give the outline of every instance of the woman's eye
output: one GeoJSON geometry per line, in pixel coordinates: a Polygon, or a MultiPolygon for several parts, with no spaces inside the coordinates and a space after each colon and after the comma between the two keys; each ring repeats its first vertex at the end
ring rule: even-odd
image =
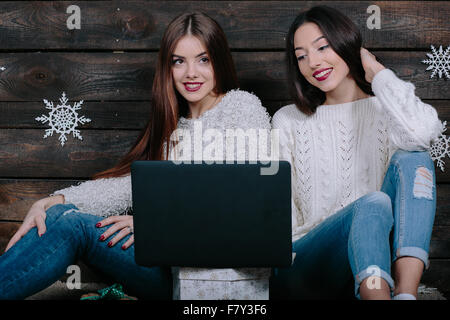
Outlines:
{"type": "Polygon", "coordinates": [[[303,60],[305,56],[301,56],[297,57],[297,60],[299,61],[303,60]]]}
{"type": "Polygon", "coordinates": [[[209,62],[209,59],[206,57],[204,57],[200,59],[201,64],[202,63],[206,63],[209,62]]]}
{"type": "Polygon", "coordinates": [[[177,65],[181,64],[183,62],[182,59],[174,59],[173,61],[172,59],[172,64],[177,65]]]}
{"type": "Polygon", "coordinates": [[[318,50],[322,51],[330,46],[328,45],[323,45],[325,46],[321,46],[318,50]]]}

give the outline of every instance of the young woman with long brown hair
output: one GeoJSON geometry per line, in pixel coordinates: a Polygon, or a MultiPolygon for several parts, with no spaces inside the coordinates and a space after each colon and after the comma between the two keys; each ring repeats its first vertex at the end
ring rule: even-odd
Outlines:
{"type": "Polygon", "coordinates": [[[65,274],[67,267],[80,259],[123,285],[127,292],[140,298],[171,299],[172,281],[170,268],[153,267],[149,268],[136,265],[132,248],[134,240],[133,231],[130,167],[134,160],[175,160],[177,156],[177,140],[172,135],[178,128],[190,132],[198,122],[206,129],[213,129],[223,133],[229,129],[270,129],[270,119],[257,96],[238,89],[236,72],[224,32],[216,22],[205,14],[194,13],[181,15],[173,20],[166,30],[162,39],[152,89],[152,105],[148,123],[128,153],[115,167],[95,175],[93,180],[85,181],[79,185],[56,191],[52,195],[33,204],[20,228],[7,245],[6,251],[0,258],[0,299],[22,299],[47,287],[65,274]]]}
{"type": "Polygon", "coordinates": [[[287,37],[287,54],[289,78],[294,104],[283,107],[273,116],[273,127],[280,130],[280,157],[292,163],[293,225],[293,247],[296,257],[292,267],[276,269],[271,280],[270,293],[272,298],[318,299],[340,299],[346,295],[363,299],[415,299],[423,270],[429,265],[428,253],[436,206],[436,188],[434,166],[428,151],[433,140],[439,137],[443,127],[434,108],[422,102],[414,93],[414,86],[398,78],[393,71],[387,69],[368,51],[362,48],[362,38],[355,24],[338,10],[324,6],[318,6],[299,14],[292,24],[287,37]]]}

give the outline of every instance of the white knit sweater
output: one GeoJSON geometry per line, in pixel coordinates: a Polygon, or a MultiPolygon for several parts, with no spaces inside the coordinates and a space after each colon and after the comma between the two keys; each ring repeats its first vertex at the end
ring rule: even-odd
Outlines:
{"type": "MultiPolygon", "coordinates": [[[[269,116],[258,97],[252,94],[242,90],[232,90],[227,93],[215,107],[206,111],[198,119],[188,119],[180,117],[177,128],[193,132],[195,127],[200,123],[204,135],[207,129],[215,129],[220,132],[225,136],[227,129],[241,129],[245,130],[252,129],[258,130],[261,129],[270,130],[271,126],[269,116]]],[[[132,201],[131,179],[130,174],[122,177],[92,180],[86,181],[80,184],[56,191],[50,195],[60,194],[64,195],[66,203],[71,203],[77,206],[81,212],[87,213],[99,216],[107,216],[131,213],[132,201]]],[[[178,153],[171,148],[169,150],[169,160],[179,159],[178,153]]],[[[245,145],[245,160],[249,158],[246,150],[252,148],[250,144],[245,145]]],[[[203,140],[203,147],[209,143],[209,141],[203,140]]],[[[193,154],[191,160],[199,159],[193,154]]],[[[239,156],[235,153],[235,160],[239,156]]],[[[234,152],[243,151],[234,149],[234,152]]],[[[205,158],[201,160],[209,160],[205,158]]]]}
{"type": "Polygon", "coordinates": [[[272,127],[280,130],[280,158],[291,162],[292,174],[292,213],[293,241],[297,240],[329,216],[366,194],[380,189],[390,158],[396,149],[413,150],[429,150],[430,142],[438,137],[443,129],[443,125],[439,120],[435,109],[421,101],[414,93],[414,86],[397,78],[391,70],[385,69],[375,75],[371,86],[376,96],[352,102],[334,105],[321,105],[313,116],[307,116],[294,105],[288,105],[280,109],[273,117],[272,127]]]}

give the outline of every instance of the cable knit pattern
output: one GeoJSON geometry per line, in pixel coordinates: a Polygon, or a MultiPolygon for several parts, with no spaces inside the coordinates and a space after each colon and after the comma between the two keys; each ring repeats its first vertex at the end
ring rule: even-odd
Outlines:
{"type": "MultiPolygon", "coordinates": [[[[377,134],[375,143],[379,152],[379,158],[374,160],[378,162],[375,166],[381,171],[374,174],[376,175],[374,176],[384,178],[384,172],[380,170],[383,168],[387,168],[390,159],[389,148],[389,143],[388,130],[386,126],[388,122],[378,119],[376,125],[377,134]]],[[[377,186],[382,184],[382,180],[378,180],[374,183],[377,186]]],[[[366,177],[368,183],[370,178],[366,177]]]]}
{"type": "Polygon", "coordinates": [[[352,102],[334,105],[323,105],[318,107],[314,115],[306,116],[293,104],[281,108],[273,117],[272,127],[280,130],[280,158],[290,162],[294,173],[292,177],[292,203],[293,241],[302,237],[326,218],[369,192],[380,190],[390,158],[397,149],[416,151],[429,150],[431,142],[439,137],[443,127],[437,116],[436,110],[431,106],[424,103],[414,95],[414,86],[399,79],[391,70],[385,69],[375,75],[371,86],[376,96],[352,102]]]}
{"type": "Polygon", "coordinates": [[[334,183],[328,178],[334,170],[334,168],[329,166],[330,162],[330,155],[331,156],[327,147],[328,144],[327,141],[330,137],[330,130],[322,122],[318,126],[319,131],[317,135],[318,147],[318,156],[320,163],[319,167],[320,169],[318,177],[320,182],[318,184],[322,187],[318,190],[324,190],[316,196],[320,197],[319,202],[320,206],[320,211],[324,212],[328,212],[332,206],[331,202],[333,193],[331,190],[334,190],[334,183]]]}
{"type": "MultiPolygon", "coordinates": [[[[236,129],[240,128],[244,130],[251,129],[271,129],[270,118],[266,110],[262,105],[258,97],[245,91],[239,90],[232,90],[226,94],[218,104],[213,108],[204,112],[198,119],[192,119],[180,118],[178,124],[178,128],[185,129],[193,132],[195,123],[201,123],[203,132],[208,129],[216,129],[221,132],[225,136],[226,129],[236,129]]],[[[60,194],[64,195],[66,203],[71,203],[77,206],[83,212],[99,216],[107,216],[125,214],[132,214],[131,210],[132,206],[131,179],[129,175],[123,177],[93,180],[85,181],[78,185],[56,191],[50,195],[60,194]]],[[[251,144],[246,144],[244,150],[236,150],[237,145],[236,143],[235,154],[237,158],[237,152],[243,152],[245,155],[245,159],[248,159],[248,149],[252,148],[251,144]]],[[[175,151],[169,153],[169,160],[175,160],[178,156],[175,151]]]]}
{"type": "Polygon", "coordinates": [[[305,196],[298,199],[294,199],[295,203],[300,206],[302,212],[310,212],[310,206],[312,194],[312,190],[311,163],[312,145],[309,137],[312,135],[307,123],[299,123],[295,131],[295,137],[297,142],[296,147],[296,153],[297,157],[294,158],[294,164],[295,176],[298,177],[298,183],[294,187],[295,193],[304,194],[305,196]]]}
{"type": "Polygon", "coordinates": [[[339,120],[337,133],[338,133],[337,141],[339,145],[338,154],[337,161],[338,159],[338,172],[340,173],[338,177],[338,190],[340,190],[340,196],[338,202],[342,208],[348,203],[348,199],[352,199],[352,189],[351,187],[352,183],[351,178],[352,180],[351,168],[353,167],[354,157],[354,152],[355,140],[354,131],[351,127],[351,122],[346,123],[345,124],[343,120],[339,120]]]}

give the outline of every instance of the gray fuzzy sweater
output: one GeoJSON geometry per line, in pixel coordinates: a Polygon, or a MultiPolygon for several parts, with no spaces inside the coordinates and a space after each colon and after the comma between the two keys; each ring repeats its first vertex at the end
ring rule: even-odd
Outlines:
{"type": "MultiPolygon", "coordinates": [[[[242,130],[255,129],[257,132],[259,129],[270,130],[271,126],[269,116],[258,97],[245,91],[239,90],[232,90],[226,94],[218,104],[213,108],[204,112],[199,118],[195,119],[180,118],[178,124],[178,129],[188,130],[185,132],[193,132],[195,126],[198,128],[200,122],[203,131],[210,129],[215,129],[215,132],[222,132],[224,137],[228,129],[244,129],[242,130]]],[[[86,181],[74,186],[56,191],[50,195],[62,194],[65,198],[65,203],[71,203],[78,207],[81,212],[105,217],[113,215],[131,214],[132,203],[131,180],[130,174],[122,177],[92,180],[86,181]]],[[[177,150],[169,149],[169,161],[177,157],[177,150]]],[[[249,153],[245,151],[245,159],[248,159],[249,153]]],[[[234,149],[237,159],[239,150],[234,149]]],[[[195,155],[192,155],[192,160],[196,159],[195,155]]],[[[203,145],[207,142],[203,139],[203,145]]]]}

